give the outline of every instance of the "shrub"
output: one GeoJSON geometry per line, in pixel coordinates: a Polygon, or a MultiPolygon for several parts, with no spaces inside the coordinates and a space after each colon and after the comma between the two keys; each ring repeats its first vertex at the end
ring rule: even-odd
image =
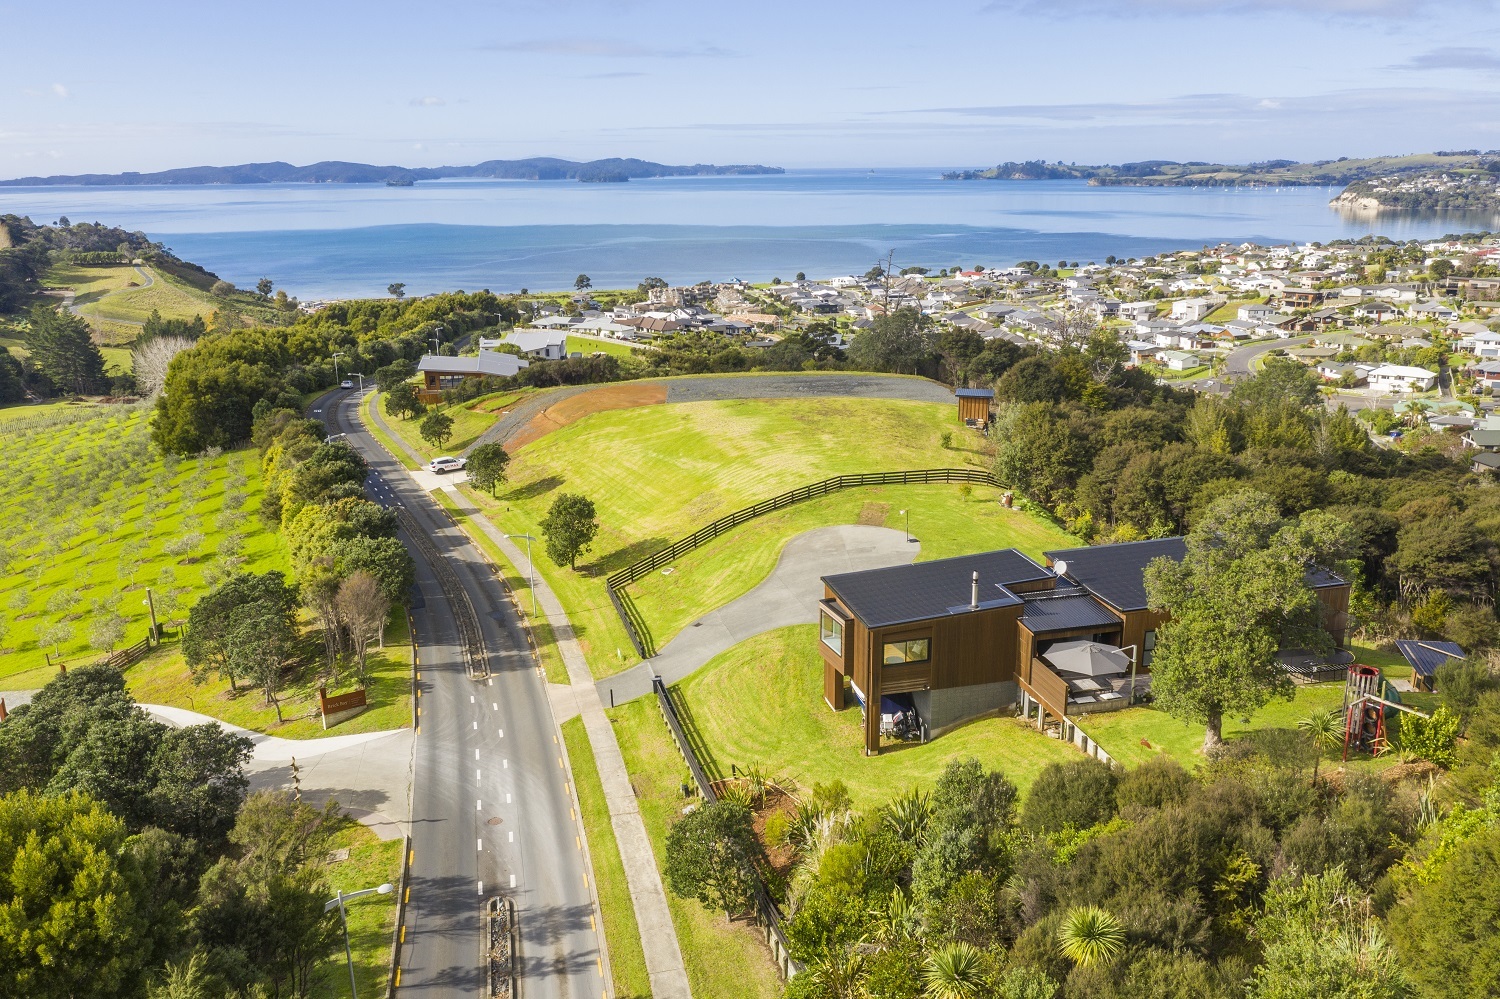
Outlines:
{"type": "Polygon", "coordinates": [[[1196,785],[1193,777],[1175,759],[1163,755],[1149,760],[1134,770],[1128,771],[1118,781],[1115,796],[1117,807],[1134,806],[1157,809],[1186,801],[1196,785]]]}
{"type": "Polygon", "coordinates": [[[1396,743],[1399,748],[1443,767],[1452,767],[1457,761],[1455,749],[1460,723],[1460,718],[1444,705],[1439,707],[1430,718],[1423,718],[1417,715],[1403,713],[1396,743]]]}
{"type": "Polygon", "coordinates": [[[1026,828],[1039,833],[1057,832],[1067,827],[1082,829],[1108,820],[1115,812],[1119,775],[1115,769],[1100,761],[1087,757],[1071,762],[1050,764],[1041,771],[1022,810],[1021,821],[1026,828]]]}

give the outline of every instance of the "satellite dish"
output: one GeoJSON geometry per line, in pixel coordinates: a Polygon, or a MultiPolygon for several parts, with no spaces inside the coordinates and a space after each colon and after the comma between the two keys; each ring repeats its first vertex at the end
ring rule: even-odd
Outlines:
{"type": "Polygon", "coordinates": [[[1056,573],[1060,576],[1065,576],[1068,571],[1068,562],[1060,560],[1055,563],[1056,573]]]}

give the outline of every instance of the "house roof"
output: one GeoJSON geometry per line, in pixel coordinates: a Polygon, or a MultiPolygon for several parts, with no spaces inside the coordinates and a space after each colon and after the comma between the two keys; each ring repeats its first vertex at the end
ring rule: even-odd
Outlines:
{"type": "Polygon", "coordinates": [[[418,372],[429,372],[454,375],[485,375],[499,377],[513,376],[521,369],[529,367],[529,363],[512,354],[481,350],[477,356],[451,357],[424,354],[417,367],[418,372]]]}
{"type": "Polygon", "coordinates": [[[1062,591],[1026,595],[1021,621],[1033,634],[1085,628],[1105,628],[1119,625],[1121,620],[1079,587],[1068,587],[1062,591]]]}
{"type": "Polygon", "coordinates": [[[955,390],[955,396],[959,398],[994,399],[994,392],[988,389],[972,388],[959,388],[955,390]]]}
{"type": "Polygon", "coordinates": [[[564,347],[566,343],[566,333],[543,330],[523,330],[508,331],[502,338],[503,342],[514,345],[524,353],[544,350],[549,347],[564,347]]]}
{"type": "Polygon", "coordinates": [[[1095,596],[1120,611],[1142,611],[1148,608],[1143,576],[1146,566],[1154,559],[1164,557],[1179,561],[1186,552],[1185,541],[1181,536],[1132,542],[1050,551],[1043,553],[1054,566],[1061,561],[1067,563],[1067,577],[1082,586],[1095,596]]]}
{"type": "Polygon", "coordinates": [[[970,612],[973,572],[980,574],[980,610],[1019,605],[1022,601],[1005,586],[1051,578],[1051,572],[1012,548],[902,566],[823,576],[822,581],[867,628],[877,628],[970,612]]]}
{"type": "Polygon", "coordinates": [[[1403,656],[1410,663],[1417,674],[1427,678],[1433,676],[1437,668],[1452,659],[1464,659],[1464,653],[1456,643],[1443,641],[1398,640],[1394,643],[1403,656]]]}

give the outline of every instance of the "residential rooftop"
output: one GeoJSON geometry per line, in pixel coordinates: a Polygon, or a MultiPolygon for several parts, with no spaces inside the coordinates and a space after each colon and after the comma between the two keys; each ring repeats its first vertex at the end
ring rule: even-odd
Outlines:
{"type": "Polygon", "coordinates": [[[971,606],[973,573],[979,573],[979,609],[1018,605],[1023,601],[1006,587],[1049,579],[1053,574],[1013,548],[901,566],[824,576],[823,581],[841,602],[870,629],[970,612],[971,606]]]}

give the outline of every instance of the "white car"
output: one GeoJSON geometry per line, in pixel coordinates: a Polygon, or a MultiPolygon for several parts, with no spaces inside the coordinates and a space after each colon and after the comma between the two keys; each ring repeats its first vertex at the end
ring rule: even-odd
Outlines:
{"type": "Polygon", "coordinates": [[[448,472],[462,470],[466,465],[466,459],[445,456],[433,459],[428,466],[430,471],[437,474],[444,474],[448,472]]]}
{"type": "Polygon", "coordinates": [[[349,379],[345,379],[341,381],[340,386],[341,389],[353,389],[353,381],[349,379]]]}

